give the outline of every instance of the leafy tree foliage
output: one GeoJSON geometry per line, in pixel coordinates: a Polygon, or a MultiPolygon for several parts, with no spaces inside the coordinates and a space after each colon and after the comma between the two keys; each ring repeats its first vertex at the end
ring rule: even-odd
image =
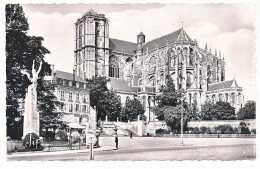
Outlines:
{"type": "Polygon", "coordinates": [[[154,108],[152,110],[156,115],[159,120],[163,120],[165,119],[164,115],[164,107],[169,107],[167,106],[175,107],[180,104],[181,104],[181,99],[183,96],[184,95],[184,91],[182,90],[179,91],[175,90],[175,86],[172,79],[168,76],[167,75],[168,80],[167,81],[166,86],[162,86],[160,90],[161,94],[156,97],[156,98],[158,105],[154,108]]]}
{"type": "Polygon", "coordinates": [[[144,110],[142,105],[140,101],[135,98],[134,99],[130,99],[130,100],[126,102],[125,107],[124,107],[120,116],[120,120],[125,122],[129,120],[132,121],[137,119],[138,115],[140,115],[140,116],[144,114],[144,110]]]}
{"type": "Polygon", "coordinates": [[[43,37],[29,36],[27,33],[29,29],[29,25],[26,18],[22,7],[18,4],[7,4],[5,9],[6,11],[6,65],[6,86],[7,92],[6,101],[7,107],[6,111],[7,125],[7,135],[13,138],[20,138],[22,134],[19,129],[21,129],[23,124],[22,119],[23,119],[19,111],[19,104],[25,97],[26,90],[30,83],[30,82],[25,75],[21,74],[21,70],[26,70],[27,72],[31,72],[33,60],[35,60],[36,70],[39,66],[39,64],[42,60],[42,68],[39,74],[37,93],[38,99],[38,103],[41,103],[41,106],[39,107],[39,111],[49,114],[52,113],[53,108],[55,103],[47,99],[52,99],[53,95],[47,89],[43,82],[42,78],[46,75],[50,75],[51,71],[50,65],[44,61],[44,55],[50,53],[45,47],[42,46],[43,37]]]}
{"type": "Polygon", "coordinates": [[[181,105],[178,105],[174,107],[170,106],[166,106],[163,108],[164,110],[166,124],[171,128],[171,130],[179,133],[181,130],[181,114],[183,111],[183,123],[184,131],[186,127],[187,129],[188,119],[188,113],[186,109],[181,105]]]}
{"type": "Polygon", "coordinates": [[[255,119],[256,117],[256,102],[254,101],[248,101],[243,108],[240,108],[237,114],[238,119],[242,120],[247,119],[255,119]]]}
{"type": "Polygon", "coordinates": [[[201,112],[201,120],[234,120],[235,118],[235,108],[230,105],[229,103],[225,102],[217,102],[216,104],[210,103],[204,103],[206,104],[202,105],[201,112]]]}
{"type": "Polygon", "coordinates": [[[195,115],[196,108],[194,107],[190,107],[190,109],[185,101],[185,91],[183,90],[175,90],[175,87],[172,79],[168,76],[167,77],[166,76],[167,80],[166,86],[162,86],[160,90],[161,94],[156,97],[158,104],[152,111],[156,114],[159,120],[165,120],[167,124],[171,129],[173,131],[180,132],[181,128],[181,112],[183,112],[183,124],[184,130],[187,126],[187,124],[189,120],[193,117],[193,112],[195,115]],[[182,99],[184,100],[182,105],[182,99]]]}
{"type": "Polygon", "coordinates": [[[120,100],[116,94],[112,91],[109,91],[107,87],[107,84],[109,81],[110,80],[105,77],[92,77],[94,78],[90,79],[87,80],[88,86],[90,89],[90,104],[92,107],[96,107],[97,115],[97,120],[100,119],[105,119],[106,114],[110,120],[116,120],[120,113],[122,108],[121,109],[121,104],[120,100]]]}

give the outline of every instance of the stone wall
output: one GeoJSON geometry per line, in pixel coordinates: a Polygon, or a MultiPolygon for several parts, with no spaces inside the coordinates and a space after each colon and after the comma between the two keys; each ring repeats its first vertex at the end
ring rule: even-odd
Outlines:
{"type": "Polygon", "coordinates": [[[156,128],[157,129],[161,128],[163,129],[167,129],[167,126],[165,122],[163,121],[145,122],[140,120],[140,121],[122,122],[113,122],[111,121],[107,122],[103,122],[106,123],[113,124],[122,128],[123,129],[131,130],[133,132],[140,136],[147,135],[147,134],[151,135],[155,135],[156,128]]]}
{"type": "MultiPolygon", "coordinates": [[[[240,123],[243,120],[218,120],[214,121],[210,120],[212,121],[190,121],[188,124],[189,127],[199,127],[203,126],[213,128],[216,126],[221,125],[227,125],[227,124],[232,126],[234,129],[234,127],[238,127],[240,123]]],[[[254,119],[248,119],[243,121],[246,123],[250,130],[255,129],[256,129],[256,120],[254,119]]]]}

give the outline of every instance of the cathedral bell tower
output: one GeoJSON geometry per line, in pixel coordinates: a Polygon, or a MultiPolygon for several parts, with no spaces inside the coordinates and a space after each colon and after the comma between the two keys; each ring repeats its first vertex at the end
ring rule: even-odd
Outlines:
{"type": "Polygon", "coordinates": [[[76,74],[85,80],[93,77],[94,76],[108,76],[109,54],[109,27],[108,20],[103,14],[99,14],[91,9],[86,12],[83,16],[76,21],[75,26],[75,40],[74,61],[74,65],[76,72],[76,74]]]}

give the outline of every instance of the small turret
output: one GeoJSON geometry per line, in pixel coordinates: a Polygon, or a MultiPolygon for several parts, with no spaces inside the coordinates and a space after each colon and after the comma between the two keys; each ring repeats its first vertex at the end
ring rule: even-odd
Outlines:
{"type": "Polygon", "coordinates": [[[138,54],[142,53],[142,44],[145,43],[145,36],[141,31],[137,36],[137,40],[138,48],[137,52],[138,54]]]}

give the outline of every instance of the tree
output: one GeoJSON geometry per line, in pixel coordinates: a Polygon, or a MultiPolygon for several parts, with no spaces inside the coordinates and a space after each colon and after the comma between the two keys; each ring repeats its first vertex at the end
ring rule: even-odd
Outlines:
{"type": "Polygon", "coordinates": [[[166,107],[169,106],[174,107],[180,104],[181,104],[181,98],[183,97],[184,93],[184,91],[182,90],[178,90],[180,91],[175,90],[175,86],[171,77],[167,76],[166,78],[168,79],[166,85],[167,86],[162,86],[160,89],[161,94],[159,94],[156,98],[158,105],[154,108],[152,110],[155,114],[159,120],[164,120],[164,108],[162,107],[166,107]]]}
{"type": "Polygon", "coordinates": [[[142,115],[144,114],[144,110],[140,101],[135,98],[133,99],[132,99],[126,102],[125,107],[124,107],[120,116],[120,120],[123,121],[128,121],[128,120],[132,121],[137,119],[138,115],[142,115]]]}
{"type": "Polygon", "coordinates": [[[256,117],[256,102],[254,101],[248,101],[243,108],[240,108],[237,114],[237,116],[239,120],[250,119],[255,119],[256,117]]]}
{"type": "Polygon", "coordinates": [[[121,111],[121,103],[118,97],[113,91],[109,91],[107,87],[107,84],[109,81],[110,80],[105,77],[94,77],[91,79],[87,79],[88,86],[90,90],[90,106],[92,107],[96,107],[97,115],[97,120],[100,119],[105,119],[106,114],[111,120],[116,120],[116,119],[121,111]]]}
{"type": "Polygon", "coordinates": [[[175,90],[175,86],[171,77],[167,76],[166,77],[167,79],[166,86],[162,86],[160,90],[161,94],[156,97],[156,99],[158,103],[158,105],[151,110],[156,114],[158,119],[161,120],[165,120],[167,124],[171,129],[171,130],[179,132],[181,129],[181,112],[183,112],[183,127],[186,128],[187,126],[188,120],[189,120],[193,117],[192,113],[196,110],[192,107],[189,109],[187,104],[184,99],[185,95],[185,91],[183,90],[175,90]],[[191,114],[188,113],[190,112],[191,114]]]}
{"type": "Polygon", "coordinates": [[[187,128],[188,120],[188,113],[186,109],[181,105],[178,105],[174,107],[170,106],[166,106],[163,108],[164,110],[166,124],[170,127],[172,131],[175,131],[179,133],[181,130],[181,114],[183,111],[183,127],[184,129],[187,128]]]}
{"type": "MultiPolygon", "coordinates": [[[[50,53],[49,50],[42,46],[43,37],[39,37],[26,35],[29,29],[29,25],[26,18],[22,7],[18,4],[7,4],[5,9],[6,11],[6,88],[7,92],[6,101],[7,106],[6,110],[7,126],[7,135],[13,138],[19,139],[22,135],[22,133],[17,131],[22,128],[23,118],[19,110],[19,106],[24,98],[27,88],[31,84],[27,77],[21,74],[21,70],[31,71],[33,60],[37,63],[35,65],[37,70],[39,64],[42,60],[42,68],[39,74],[39,78],[37,82],[38,86],[37,91],[38,103],[41,103],[49,97],[46,96],[50,96],[50,91],[44,90],[43,77],[51,74],[51,69],[49,64],[44,61],[45,54],[50,53]]],[[[38,108],[40,111],[50,110],[51,113],[55,103],[50,100],[38,108]]]]}
{"type": "Polygon", "coordinates": [[[201,120],[234,120],[235,118],[235,108],[230,105],[229,103],[225,102],[217,102],[216,104],[210,103],[204,103],[206,104],[202,105],[201,112],[201,120]]]}

